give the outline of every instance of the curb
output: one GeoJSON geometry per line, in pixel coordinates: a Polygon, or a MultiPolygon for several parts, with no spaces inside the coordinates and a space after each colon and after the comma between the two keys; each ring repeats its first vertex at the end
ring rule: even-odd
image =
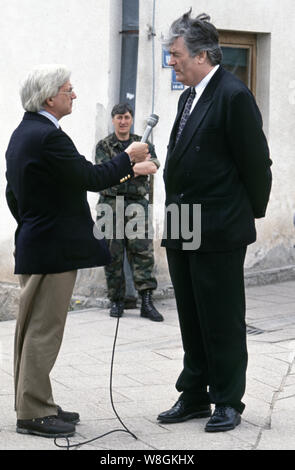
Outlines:
{"type": "MultiPolygon", "coordinates": [[[[295,280],[295,265],[290,265],[278,268],[268,269],[254,271],[245,269],[245,286],[248,287],[261,285],[265,285],[295,280]]],[[[17,284],[0,282],[0,321],[12,320],[16,318],[16,314],[18,306],[18,301],[20,288],[17,284]]],[[[76,296],[74,295],[71,300],[70,307],[70,311],[92,308],[100,308],[107,309],[109,306],[109,300],[105,297],[96,297],[76,296]]],[[[168,284],[157,289],[154,293],[153,297],[155,300],[168,299],[174,298],[174,290],[172,285],[168,284]]]]}
{"type": "MultiPolygon", "coordinates": [[[[245,270],[245,287],[251,287],[261,285],[266,285],[294,280],[295,280],[295,265],[284,266],[284,267],[261,270],[255,271],[245,270]]],[[[105,297],[100,297],[92,298],[80,296],[73,296],[71,303],[72,310],[76,310],[88,308],[103,308],[105,309],[109,307],[109,300],[105,297]]],[[[153,295],[154,300],[169,299],[174,298],[174,290],[171,284],[157,289],[153,295]]]]}

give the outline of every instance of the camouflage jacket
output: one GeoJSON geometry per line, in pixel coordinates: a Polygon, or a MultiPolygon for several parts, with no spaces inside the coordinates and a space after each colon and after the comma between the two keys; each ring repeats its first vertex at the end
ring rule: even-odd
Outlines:
{"type": "MultiPolygon", "coordinates": [[[[139,176],[128,181],[104,190],[99,193],[105,196],[110,196],[114,197],[118,195],[122,195],[126,197],[135,198],[143,198],[149,191],[149,185],[148,176],[139,176]]],[[[114,132],[102,140],[100,140],[96,146],[95,162],[98,164],[108,161],[119,153],[123,152],[125,150],[114,132]]],[[[155,163],[159,169],[160,164],[157,158],[153,145],[149,142],[149,151],[151,155],[151,161],[155,163]]],[[[141,137],[135,134],[130,134],[130,143],[141,140],[141,137]]]]}

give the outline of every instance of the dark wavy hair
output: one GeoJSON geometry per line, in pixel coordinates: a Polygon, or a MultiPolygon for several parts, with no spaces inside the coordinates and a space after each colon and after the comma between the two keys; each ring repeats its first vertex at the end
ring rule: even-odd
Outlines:
{"type": "Polygon", "coordinates": [[[183,37],[186,46],[191,57],[194,57],[203,51],[206,51],[209,62],[213,65],[221,64],[222,58],[222,52],[219,43],[219,37],[218,32],[214,25],[210,21],[210,16],[205,13],[200,14],[195,18],[191,18],[192,7],[190,10],[172,23],[169,31],[169,35],[165,43],[166,47],[170,47],[178,37],[183,37]]]}
{"type": "Polygon", "coordinates": [[[122,114],[129,112],[133,118],[133,114],[134,115],[132,107],[127,103],[119,103],[114,106],[111,112],[112,119],[115,115],[122,114]]]}

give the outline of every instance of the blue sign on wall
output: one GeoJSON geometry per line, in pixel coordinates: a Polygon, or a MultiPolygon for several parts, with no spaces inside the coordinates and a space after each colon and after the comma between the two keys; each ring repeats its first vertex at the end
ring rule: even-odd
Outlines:
{"type": "Polygon", "coordinates": [[[183,90],[185,88],[183,84],[182,83],[177,81],[176,77],[176,73],[175,73],[174,69],[172,69],[171,82],[171,90],[183,90]]]}
{"type": "Polygon", "coordinates": [[[176,80],[176,74],[173,68],[169,65],[168,66],[170,59],[170,54],[169,50],[168,50],[163,47],[162,50],[162,67],[164,68],[168,68],[172,69],[171,72],[171,90],[182,90],[185,88],[184,85],[176,80]]]}
{"type": "Polygon", "coordinates": [[[170,68],[172,67],[168,65],[169,63],[170,57],[170,53],[167,49],[163,48],[162,49],[162,67],[165,68],[170,68]]]}

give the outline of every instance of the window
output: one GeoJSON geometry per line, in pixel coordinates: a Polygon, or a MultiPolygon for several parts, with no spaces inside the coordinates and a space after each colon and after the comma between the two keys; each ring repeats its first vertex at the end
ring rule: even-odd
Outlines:
{"type": "Polygon", "coordinates": [[[222,64],[224,68],[233,73],[245,83],[255,96],[256,88],[256,65],[257,43],[257,35],[253,33],[248,33],[232,32],[220,30],[219,33],[219,40],[223,54],[223,59],[222,64]]]}

